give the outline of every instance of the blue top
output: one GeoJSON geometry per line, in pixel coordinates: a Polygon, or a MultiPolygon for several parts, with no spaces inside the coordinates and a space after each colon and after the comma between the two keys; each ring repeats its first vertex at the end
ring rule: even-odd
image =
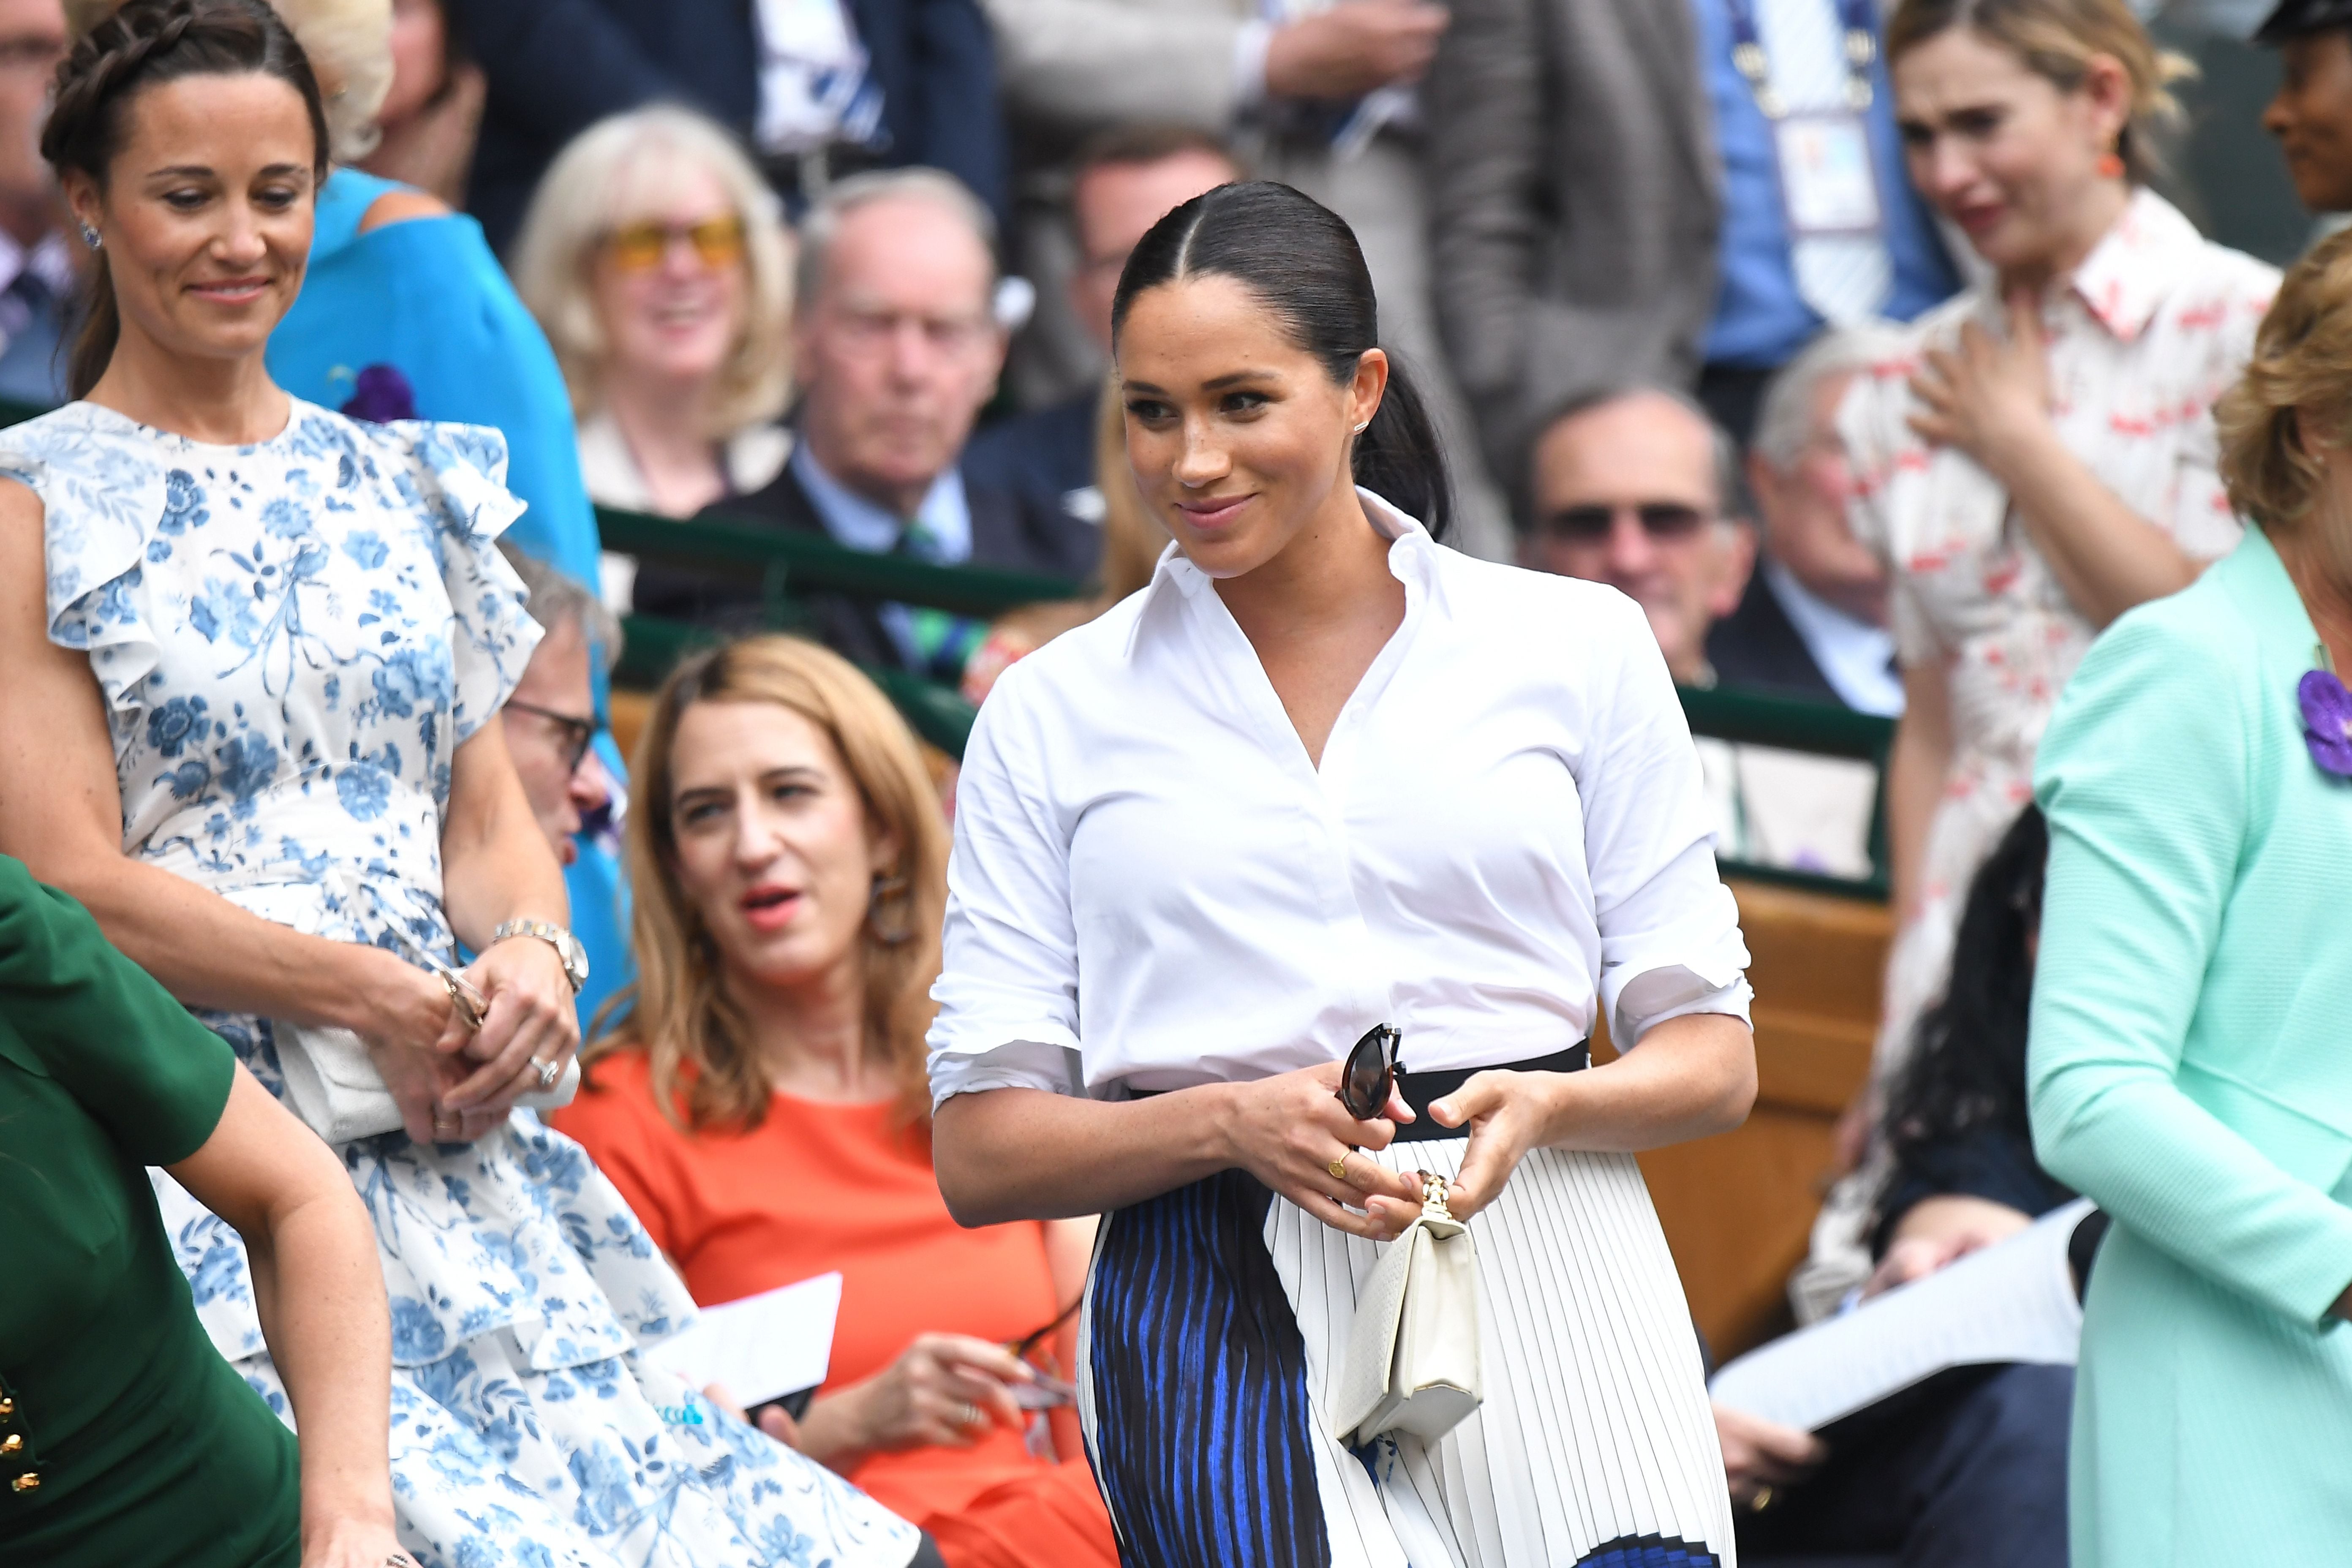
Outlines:
{"type": "MultiPolygon", "coordinates": [[[[309,271],[299,297],[268,344],[267,366],[278,384],[295,397],[339,410],[354,398],[362,371],[389,365],[404,380],[413,405],[352,409],[380,419],[389,414],[487,426],[505,435],[509,457],[506,487],[528,507],[507,535],[528,554],[551,563],[593,589],[599,581],[600,540],[581,471],[569,395],[549,342],[502,271],[475,219],[460,215],[399,221],[361,234],[363,215],[380,195],[406,186],[338,166],[320,191],[309,271]]],[[[573,929],[591,958],[591,977],[580,998],[583,1027],[603,998],[631,976],[618,868],[612,854],[583,837],[578,859],[567,871],[573,929]]],[[[607,742],[603,750],[616,777],[626,769],[607,742]]],[[[595,692],[600,711],[605,701],[601,673],[595,692]]]]}
{"type": "Polygon", "coordinates": [[[298,299],[271,338],[266,357],[271,376],[293,396],[338,410],[354,396],[359,372],[381,363],[396,369],[413,390],[415,417],[488,426],[505,434],[510,457],[509,488],[528,508],[510,535],[520,547],[593,586],[598,580],[599,539],[581,473],[570,398],[547,339],[514,291],[472,218],[460,215],[401,221],[361,234],[361,220],[377,197],[404,186],[339,166],[320,190],[309,272],[298,299]]]}
{"type": "MultiPolygon", "coordinates": [[[[1787,363],[1825,323],[1799,293],[1791,261],[1771,128],[1756,103],[1752,88],[1732,63],[1732,25],[1725,0],[1692,0],[1698,26],[1702,68],[1712,105],[1723,174],[1717,305],[1704,346],[1707,363],[1767,370],[1787,363]]],[[[1959,282],[1929,214],[1909,184],[1892,113],[1892,96],[1882,52],[1872,68],[1874,93],[1864,117],[1877,174],[1894,282],[1882,313],[1906,322],[1956,292],[1959,282]]]]}

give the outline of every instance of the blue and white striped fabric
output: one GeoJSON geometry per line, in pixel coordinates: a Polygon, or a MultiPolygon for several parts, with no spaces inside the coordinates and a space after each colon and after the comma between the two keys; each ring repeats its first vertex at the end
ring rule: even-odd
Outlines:
{"type": "MultiPolygon", "coordinates": [[[[1734,1543],[1722,1464],[1685,1299],[1640,1174],[1632,1157],[1542,1150],[1528,1155],[1498,1201],[1475,1219],[1486,1386],[1482,1410],[1434,1445],[1398,1433],[1353,1452],[1331,1438],[1324,1398],[1379,1246],[1330,1229],[1239,1172],[1227,1172],[1113,1214],[1102,1229],[1082,1325],[1081,1405],[1092,1458],[1130,1565],[1157,1568],[1735,1568],[1734,1543]]],[[[1457,1173],[1465,1139],[1401,1145],[1372,1156],[1392,1169],[1457,1173]]]]}

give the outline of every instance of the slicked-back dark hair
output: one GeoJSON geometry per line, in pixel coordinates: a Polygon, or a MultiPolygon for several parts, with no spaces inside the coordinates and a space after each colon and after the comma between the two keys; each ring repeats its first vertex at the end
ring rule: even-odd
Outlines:
{"type": "MultiPolygon", "coordinates": [[[[302,97],[314,136],[313,174],[323,182],[327,170],[329,140],[321,94],[308,58],[281,19],[263,0],[131,0],[89,31],[57,69],[52,107],[41,137],[40,153],[60,176],[70,171],[83,174],[103,191],[111,164],[125,139],[129,108],[140,90],[191,76],[258,73],[284,81],[302,97]]],[[[83,397],[102,374],[120,337],[120,314],[108,266],[92,268],[85,321],[72,350],[68,385],[73,397],[83,397]]]]}
{"type": "MultiPolygon", "coordinates": [[[[1112,310],[1115,342],[1138,295],[1181,279],[1223,275],[1242,284],[1281,321],[1290,340],[1318,360],[1337,385],[1351,383],[1363,353],[1379,346],[1377,298],[1360,247],[1349,225],[1329,210],[1288,185],[1269,182],[1225,184],[1184,203],[1162,217],[1133,249],[1119,280],[1112,310]]],[[[1353,439],[1352,468],[1354,481],[1422,521],[1433,538],[1444,538],[1453,516],[1452,490],[1446,465],[1427,406],[1394,351],[1388,351],[1391,369],[1385,394],[1369,426],[1353,439]]]]}

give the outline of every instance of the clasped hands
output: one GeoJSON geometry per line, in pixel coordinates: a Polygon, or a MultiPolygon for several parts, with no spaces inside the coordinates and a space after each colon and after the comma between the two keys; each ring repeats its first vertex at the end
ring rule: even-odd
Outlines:
{"type": "MultiPolygon", "coordinates": [[[[1394,1239],[1423,1212],[1423,1185],[1413,1173],[1391,1171],[1364,1152],[1384,1150],[1394,1141],[1397,1124],[1417,1119],[1393,1088],[1383,1117],[1359,1122],[1337,1099],[1341,1064],[1329,1063],[1223,1088],[1231,1098],[1220,1124],[1232,1163],[1331,1227],[1375,1240],[1394,1239]]],[[[1526,1152],[1549,1142],[1563,1075],[1491,1070],[1475,1073],[1459,1090],[1431,1104],[1429,1115],[1442,1128],[1468,1129],[1469,1144],[1457,1174],[1449,1184],[1448,1208],[1456,1219],[1467,1219],[1494,1201],[1526,1152]]]]}
{"type": "Polygon", "coordinates": [[[404,1118],[405,1131],[418,1142],[471,1142],[505,1121],[519,1096],[542,1088],[543,1063],[561,1071],[578,1052],[579,1032],[573,995],[560,957],[549,943],[530,936],[495,942],[460,973],[488,1003],[478,1031],[468,1027],[440,978],[378,949],[380,982],[369,998],[367,1024],[358,1029],[404,1118]]]}

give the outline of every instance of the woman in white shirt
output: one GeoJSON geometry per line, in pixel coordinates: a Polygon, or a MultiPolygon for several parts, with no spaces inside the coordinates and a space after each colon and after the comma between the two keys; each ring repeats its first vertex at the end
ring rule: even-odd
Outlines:
{"type": "MultiPolygon", "coordinates": [[[[1911,177],[1928,200],[1969,238],[1989,275],[1906,330],[1898,349],[1855,380],[1839,416],[1856,480],[1850,521],[1891,565],[1890,613],[1907,693],[1889,765],[1887,806],[1897,934],[1890,957],[1875,1076],[1883,1083],[1902,1066],[1919,1015],[1943,994],[1959,910],[1975,871],[2031,795],[2032,761],[2054,702],[2098,630],[2129,607],[2181,589],[2241,536],[2219,478],[2210,406],[2243,367],[2278,275],[2257,260],[2203,240],[2181,214],[2146,186],[2151,134],[2179,112],[2166,84],[2189,68],[2158,50],[2125,0],[1904,0],[1888,22],[1887,51],[1911,177]]],[[[1825,1310],[1869,1272],[1859,1234],[1877,1171],[1841,1186],[1816,1227],[1812,1258],[1795,1285],[1802,1318],[1825,1310]]]]}
{"type": "Polygon", "coordinates": [[[1398,502],[1444,526],[1445,473],[1421,403],[1375,342],[1376,301],[1353,236],[1335,216],[1286,186],[1227,185],[1175,209],[1135,249],[1114,312],[1130,460],[1142,495],[1176,540],[1147,588],[1009,669],[983,708],[962,769],[932,1063],[936,1166],[949,1204],[965,1223],[1108,1212],[1088,1289],[1080,1396],[1097,1472],[1131,1563],[1484,1568],[1717,1562],[1732,1548],[1725,1484],[1685,1300],[1631,1152],[1736,1126],[1755,1090],[1743,942],[1712,859],[1699,766],[1661,657],[1638,607],[1606,587],[1487,564],[1444,549],[1398,502]],[[1486,1404],[1435,1442],[1393,1432],[1351,1451],[1331,1436],[1330,1390],[1361,1281],[1419,1206],[1418,1168],[1449,1178],[1453,1214],[1475,1215],[1486,1404]],[[1377,1119],[1358,1121],[1334,1095],[1349,1047],[1382,1024],[1401,1029],[1405,1072],[1377,1119]],[[1602,1007],[1622,1058],[1591,1068],[1585,1043],[1602,1007]]]}

